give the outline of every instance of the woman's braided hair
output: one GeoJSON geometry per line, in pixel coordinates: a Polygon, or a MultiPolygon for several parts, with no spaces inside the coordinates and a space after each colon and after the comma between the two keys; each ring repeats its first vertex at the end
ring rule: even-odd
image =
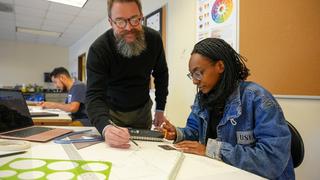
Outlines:
{"type": "Polygon", "coordinates": [[[210,110],[213,110],[214,114],[219,115],[222,113],[227,99],[235,89],[238,85],[240,81],[244,81],[249,75],[249,70],[245,64],[246,59],[235,51],[230,45],[223,40],[218,38],[206,38],[195,45],[191,55],[196,53],[206,57],[211,60],[213,64],[220,60],[224,63],[224,71],[221,75],[220,79],[216,86],[207,94],[199,93],[200,100],[200,104],[202,108],[206,107],[210,110]]]}

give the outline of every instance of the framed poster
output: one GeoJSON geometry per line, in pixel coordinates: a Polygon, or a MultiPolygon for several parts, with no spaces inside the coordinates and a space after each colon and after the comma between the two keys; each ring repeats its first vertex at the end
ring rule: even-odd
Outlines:
{"type": "Polygon", "coordinates": [[[197,42],[203,39],[210,37],[220,38],[223,39],[230,44],[233,48],[239,52],[239,42],[238,38],[239,30],[239,14],[238,16],[239,10],[238,11],[239,4],[239,0],[197,0],[197,15],[196,40],[197,42]]]}
{"type": "Polygon", "coordinates": [[[145,26],[149,27],[159,32],[162,37],[162,8],[161,8],[159,9],[158,9],[151,13],[145,17],[145,21],[144,22],[145,26]]]}

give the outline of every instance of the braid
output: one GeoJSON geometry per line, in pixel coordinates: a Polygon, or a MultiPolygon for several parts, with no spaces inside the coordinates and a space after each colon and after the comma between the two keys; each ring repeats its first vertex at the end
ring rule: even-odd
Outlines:
{"type": "Polygon", "coordinates": [[[246,59],[235,51],[231,46],[222,39],[214,38],[207,38],[197,43],[194,48],[191,54],[196,53],[209,58],[213,64],[221,60],[224,64],[224,70],[219,81],[215,87],[207,94],[199,93],[200,106],[203,108],[205,107],[214,112],[215,114],[220,116],[223,111],[225,104],[227,99],[238,85],[240,81],[244,81],[249,75],[249,70],[245,64],[246,59]]]}

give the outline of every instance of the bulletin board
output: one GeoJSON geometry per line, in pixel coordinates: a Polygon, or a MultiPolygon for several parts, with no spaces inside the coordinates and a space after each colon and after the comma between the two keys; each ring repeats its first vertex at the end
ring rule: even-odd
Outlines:
{"type": "Polygon", "coordinates": [[[320,15],[319,10],[320,4],[319,0],[298,1],[286,0],[279,1],[277,0],[240,0],[240,53],[248,59],[247,65],[252,75],[247,78],[260,84],[276,95],[297,95],[320,96],[320,15]]]}

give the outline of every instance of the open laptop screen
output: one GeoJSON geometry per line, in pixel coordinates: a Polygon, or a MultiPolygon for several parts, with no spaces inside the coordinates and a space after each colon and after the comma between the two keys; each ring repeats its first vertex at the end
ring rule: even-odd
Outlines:
{"type": "Polygon", "coordinates": [[[32,126],[33,122],[24,98],[21,92],[17,90],[14,90],[0,89],[0,133],[3,132],[25,127],[32,126]]]}

